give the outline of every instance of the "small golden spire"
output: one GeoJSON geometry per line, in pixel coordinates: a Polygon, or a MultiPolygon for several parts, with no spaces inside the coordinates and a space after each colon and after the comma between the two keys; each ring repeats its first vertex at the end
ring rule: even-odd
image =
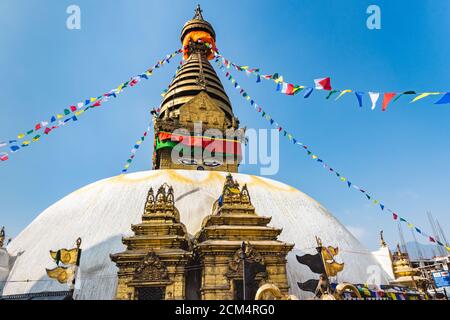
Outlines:
{"type": "Polygon", "coordinates": [[[4,243],[5,237],[5,230],[4,226],[3,226],[0,231],[0,248],[2,248],[4,243]]]}
{"type": "Polygon", "coordinates": [[[381,246],[384,247],[388,246],[387,245],[384,239],[383,234],[383,230],[381,230],[380,233],[381,246]]]}
{"type": "Polygon", "coordinates": [[[195,14],[193,18],[194,19],[200,20],[204,20],[202,14],[203,10],[201,9],[200,4],[198,4],[195,10],[195,14]]]}
{"type": "Polygon", "coordinates": [[[79,249],[81,245],[82,241],[82,240],[80,236],[76,241],[77,249],[79,249]]]}

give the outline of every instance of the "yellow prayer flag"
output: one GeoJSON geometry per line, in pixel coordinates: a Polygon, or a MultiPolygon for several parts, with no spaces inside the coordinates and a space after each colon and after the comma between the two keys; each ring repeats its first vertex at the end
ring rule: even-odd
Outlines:
{"type": "Polygon", "coordinates": [[[344,95],[344,94],[352,92],[352,90],[348,89],[342,91],[341,92],[335,100],[336,101],[344,95]]]}
{"type": "Polygon", "coordinates": [[[129,164],[127,164],[124,166],[127,170],[129,168],[129,164]]]}
{"type": "Polygon", "coordinates": [[[78,259],[78,257],[79,249],[76,248],[68,250],[69,249],[61,249],[57,251],[50,251],[50,254],[52,258],[53,259],[58,263],[59,261],[67,265],[72,264],[76,264],[78,259]]]}
{"type": "Polygon", "coordinates": [[[341,177],[340,180],[344,182],[346,181],[346,178],[345,177],[341,177]]]}
{"type": "Polygon", "coordinates": [[[378,204],[380,202],[378,200],[374,200],[373,202],[374,204],[378,204]]]}
{"type": "Polygon", "coordinates": [[[90,102],[93,102],[97,100],[97,98],[92,98],[94,97],[90,98],[90,102]]]}
{"type": "Polygon", "coordinates": [[[21,134],[23,133],[20,134],[16,137],[19,139],[23,139],[21,138],[25,137],[25,134],[21,134]]]}
{"type": "Polygon", "coordinates": [[[426,92],[428,93],[423,93],[414,98],[410,103],[413,103],[430,95],[438,95],[442,93],[438,92],[426,92]]]}
{"type": "Polygon", "coordinates": [[[414,227],[413,224],[409,223],[408,222],[407,227],[412,229],[414,227]]]}
{"type": "Polygon", "coordinates": [[[58,268],[50,269],[46,269],[47,275],[51,278],[56,280],[60,283],[62,284],[69,283],[73,280],[74,272],[72,268],[60,267],[56,267],[58,268]]]}
{"type": "Polygon", "coordinates": [[[23,144],[24,145],[26,146],[30,144],[30,141],[24,141],[23,144]]]}
{"type": "Polygon", "coordinates": [[[449,252],[450,251],[450,247],[446,246],[446,248],[449,252]]]}
{"type": "Polygon", "coordinates": [[[339,263],[335,261],[334,256],[339,254],[339,250],[337,247],[335,248],[331,246],[327,246],[329,247],[322,247],[321,253],[324,264],[325,270],[327,275],[331,277],[335,276],[344,269],[344,263],[339,263]]]}
{"type": "Polygon", "coordinates": [[[318,157],[319,156],[313,155],[312,154],[312,159],[317,159],[318,157]]]}
{"type": "Polygon", "coordinates": [[[32,139],[33,142],[37,142],[39,140],[39,136],[37,139],[36,137],[32,139]]]}
{"type": "Polygon", "coordinates": [[[63,118],[63,115],[59,114],[58,113],[56,117],[58,118],[56,119],[59,119],[63,118]]]}
{"type": "Polygon", "coordinates": [[[279,83],[283,83],[284,82],[283,77],[284,76],[281,76],[279,77],[273,81],[278,84],[279,83]]]}
{"type": "Polygon", "coordinates": [[[251,99],[249,95],[248,97],[247,95],[246,100],[250,100],[251,99]]]}
{"type": "Polygon", "coordinates": [[[80,110],[76,112],[75,111],[75,115],[77,115],[77,116],[83,113],[84,111],[85,110],[80,110]]]}

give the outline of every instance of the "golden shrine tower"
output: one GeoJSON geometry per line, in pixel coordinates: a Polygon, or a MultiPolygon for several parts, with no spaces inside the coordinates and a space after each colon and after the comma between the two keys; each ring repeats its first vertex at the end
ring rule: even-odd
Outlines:
{"type": "Polygon", "coordinates": [[[234,116],[230,102],[221,82],[209,61],[214,58],[216,35],[210,23],[203,19],[202,11],[198,5],[193,19],[189,20],[184,26],[181,33],[181,39],[185,62],[179,70],[169,86],[161,104],[159,114],[154,118],[155,140],[155,147],[153,159],[153,169],[160,169],[217,170],[221,171],[236,172],[241,156],[241,149],[239,137],[243,135],[243,130],[238,130],[239,122],[234,116]],[[174,149],[175,144],[182,148],[174,149]],[[195,129],[195,124],[199,125],[199,129],[195,129]]]}

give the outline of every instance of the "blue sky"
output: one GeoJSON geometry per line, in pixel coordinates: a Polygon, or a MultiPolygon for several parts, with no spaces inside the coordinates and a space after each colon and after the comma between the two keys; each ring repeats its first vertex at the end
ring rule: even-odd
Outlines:
{"type": "MultiPolygon", "coordinates": [[[[450,1],[298,1],[202,1],[204,17],[212,23],[217,33],[217,44],[223,55],[239,64],[259,67],[266,73],[278,72],[291,82],[311,85],[314,78],[330,76],[335,87],[372,91],[446,91],[450,90],[449,59],[450,1]],[[366,9],[372,3],[381,7],[382,30],[368,30],[366,9]]],[[[180,47],[179,33],[184,23],[191,18],[197,1],[103,1],[0,0],[0,140],[11,138],[76,102],[99,95],[147,69],[159,59],[180,47]],[[68,30],[66,7],[75,3],[81,7],[81,30],[68,30]]],[[[434,97],[412,104],[406,99],[398,100],[387,112],[371,111],[367,95],[364,108],[359,108],[354,95],[349,94],[337,102],[326,100],[323,93],[314,94],[308,99],[279,95],[271,82],[255,83],[253,78],[234,72],[234,76],[253,98],[281,124],[357,185],[364,187],[388,206],[431,234],[425,212],[431,211],[449,235],[450,177],[447,165],[450,161],[450,105],[433,106],[434,97]]],[[[149,81],[129,90],[117,99],[83,115],[78,122],[59,129],[27,149],[12,155],[10,161],[0,163],[0,225],[4,225],[13,237],[47,207],[67,194],[87,184],[119,173],[133,144],[148,125],[147,110],[160,104],[162,90],[168,85],[178,63],[178,59],[157,71],[149,81]]],[[[384,228],[386,240],[393,246],[398,240],[396,224],[357,192],[349,190],[333,176],[305,156],[303,151],[282,139],[280,171],[273,178],[294,186],[321,202],[369,248],[378,248],[378,231],[384,228]]],[[[242,126],[265,129],[269,125],[255,113],[220,74],[242,126]]],[[[151,168],[152,141],[145,142],[130,170],[139,171],[151,168]]],[[[242,166],[242,173],[259,174],[256,166],[242,166]]],[[[405,230],[406,239],[412,236],[405,230]]]]}

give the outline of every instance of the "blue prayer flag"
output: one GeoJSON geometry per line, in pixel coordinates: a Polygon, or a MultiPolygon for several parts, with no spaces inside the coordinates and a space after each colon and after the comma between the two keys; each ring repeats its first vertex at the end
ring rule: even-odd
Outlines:
{"type": "Polygon", "coordinates": [[[355,92],[355,94],[358,100],[359,106],[360,107],[362,107],[363,106],[362,101],[362,99],[364,92],[360,92],[359,91],[355,92]]]}
{"type": "Polygon", "coordinates": [[[306,88],[304,94],[304,98],[308,98],[312,93],[313,92],[313,88],[306,88]]]}
{"type": "Polygon", "coordinates": [[[444,94],[441,98],[441,99],[434,103],[437,104],[445,104],[450,103],[450,92],[448,92],[444,94]]]}

